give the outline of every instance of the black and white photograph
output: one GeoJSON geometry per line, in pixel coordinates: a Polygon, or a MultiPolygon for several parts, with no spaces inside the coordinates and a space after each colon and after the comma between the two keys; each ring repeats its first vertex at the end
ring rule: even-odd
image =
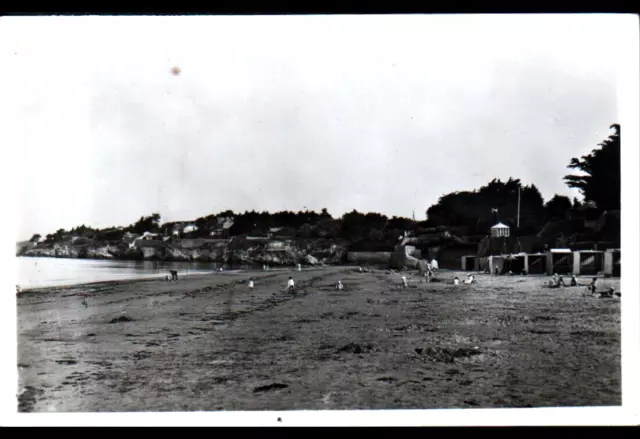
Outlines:
{"type": "Polygon", "coordinates": [[[498,14],[118,16],[17,16],[0,18],[2,141],[9,165],[4,186],[17,207],[4,210],[9,247],[3,279],[3,425],[90,425],[94,422],[141,424],[308,425],[509,425],[526,424],[622,424],[638,422],[640,303],[638,295],[638,16],[620,14],[498,14]]]}

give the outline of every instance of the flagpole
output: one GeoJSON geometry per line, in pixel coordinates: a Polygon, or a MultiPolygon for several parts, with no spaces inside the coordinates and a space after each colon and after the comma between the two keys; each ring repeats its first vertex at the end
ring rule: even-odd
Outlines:
{"type": "Polygon", "coordinates": [[[518,187],[518,195],[517,214],[517,227],[519,230],[520,224],[520,207],[521,199],[520,184],[518,187]]]}

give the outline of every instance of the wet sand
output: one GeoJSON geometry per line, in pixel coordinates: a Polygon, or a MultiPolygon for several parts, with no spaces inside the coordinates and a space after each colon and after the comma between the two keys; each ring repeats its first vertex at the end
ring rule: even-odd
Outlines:
{"type": "MultiPolygon", "coordinates": [[[[478,285],[454,286],[446,282],[463,273],[442,272],[437,276],[444,282],[420,283],[416,275],[409,276],[409,289],[399,289],[400,275],[377,271],[359,274],[344,266],[313,269],[192,275],[171,283],[163,280],[124,281],[29,291],[18,295],[18,354],[20,381],[19,412],[71,412],[370,409],[484,408],[621,405],[620,300],[583,297],[584,288],[542,289],[546,277],[477,275],[478,285]],[[297,281],[296,295],[284,291],[289,275],[297,281]],[[249,291],[246,282],[253,275],[257,288],[249,291]],[[333,287],[340,278],[346,288],[340,292],[333,287]]],[[[619,280],[603,280],[601,288],[609,284],[619,290],[619,280]]]]}

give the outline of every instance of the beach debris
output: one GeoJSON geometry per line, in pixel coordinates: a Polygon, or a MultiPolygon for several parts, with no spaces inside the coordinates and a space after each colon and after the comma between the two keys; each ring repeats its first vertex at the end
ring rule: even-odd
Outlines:
{"type": "Polygon", "coordinates": [[[72,359],[63,359],[61,360],[56,360],[57,365],[58,364],[65,365],[72,365],[77,364],[77,361],[72,359]]]}
{"type": "Polygon", "coordinates": [[[455,349],[436,347],[428,347],[424,348],[415,348],[415,352],[419,355],[427,357],[432,361],[436,362],[453,363],[456,358],[465,358],[480,354],[479,349],[473,348],[459,348],[455,349]]]}
{"type": "Polygon", "coordinates": [[[109,322],[110,324],[124,322],[129,322],[134,320],[127,316],[120,316],[115,318],[114,318],[110,321],[109,322]]]}
{"type": "Polygon", "coordinates": [[[375,352],[379,350],[374,344],[368,343],[360,344],[354,343],[350,343],[338,349],[337,352],[342,353],[352,353],[357,354],[375,352]]]}
{"type": "Polygon", "coordinates": [[[37,401],[37,397],[44,394],[44,389],[36,388],[32,386],[26,386],[18,393],[18,411],[23,412],[28,412],[32,411],[37,401]]]}
{"type": "Polygon", "coordinates": [[[276,390],[279,390],[284,389],[290,387],[286,384],[282,383],[273,383],[267,385],[261,386],[254,388],[253,393],[258,393],[276,390]]]}

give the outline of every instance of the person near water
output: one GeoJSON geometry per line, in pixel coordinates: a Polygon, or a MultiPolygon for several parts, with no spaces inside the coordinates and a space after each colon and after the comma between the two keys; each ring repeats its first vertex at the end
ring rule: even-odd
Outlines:
{"type": "Polygon", "coordinates": [[[458,277],[456,276],[453,281],[454,286],[455,285],[459,285],[460,283],[460,281],[458,277]]]}
{"type": "Polygon", "coordinates": [[[250,278],[248,283],[248,287],[251,289],[255,288],[254,287],[254,282],[252,278],[250,278]]]}
{"type": "Polygon", "coordinates": [[[293,279],[291,278],[293,277],[289,277],[287,285],[287,288],[289,292],[293,292],[294,288],[295,288],[295,284],[293,279]]]}
{"type": "Polygon", "coordinates": [[[402,288],[408,288],[408,284],[407,281],[406,276],[402,276],[402,288]]]}
{"type": "Polygon", "coordinates": [[[343,289],[343,285],[341,281],[339,279],[337,282],[336,289],[340,291],[344,290],[343,289]]]}
{"type": "Polygon", "coordinates": [[[435,272],[439,270],[439,268],[437,260],[434,258],[431,262],[431,270],[435,272]]]}
{"type": "Polygon", "coordinates": [[[475,276],[471,274],[469,274],[467,278],[464,282],[466,284],[472,284],[477,283],[475,279],[475,276]]]}

